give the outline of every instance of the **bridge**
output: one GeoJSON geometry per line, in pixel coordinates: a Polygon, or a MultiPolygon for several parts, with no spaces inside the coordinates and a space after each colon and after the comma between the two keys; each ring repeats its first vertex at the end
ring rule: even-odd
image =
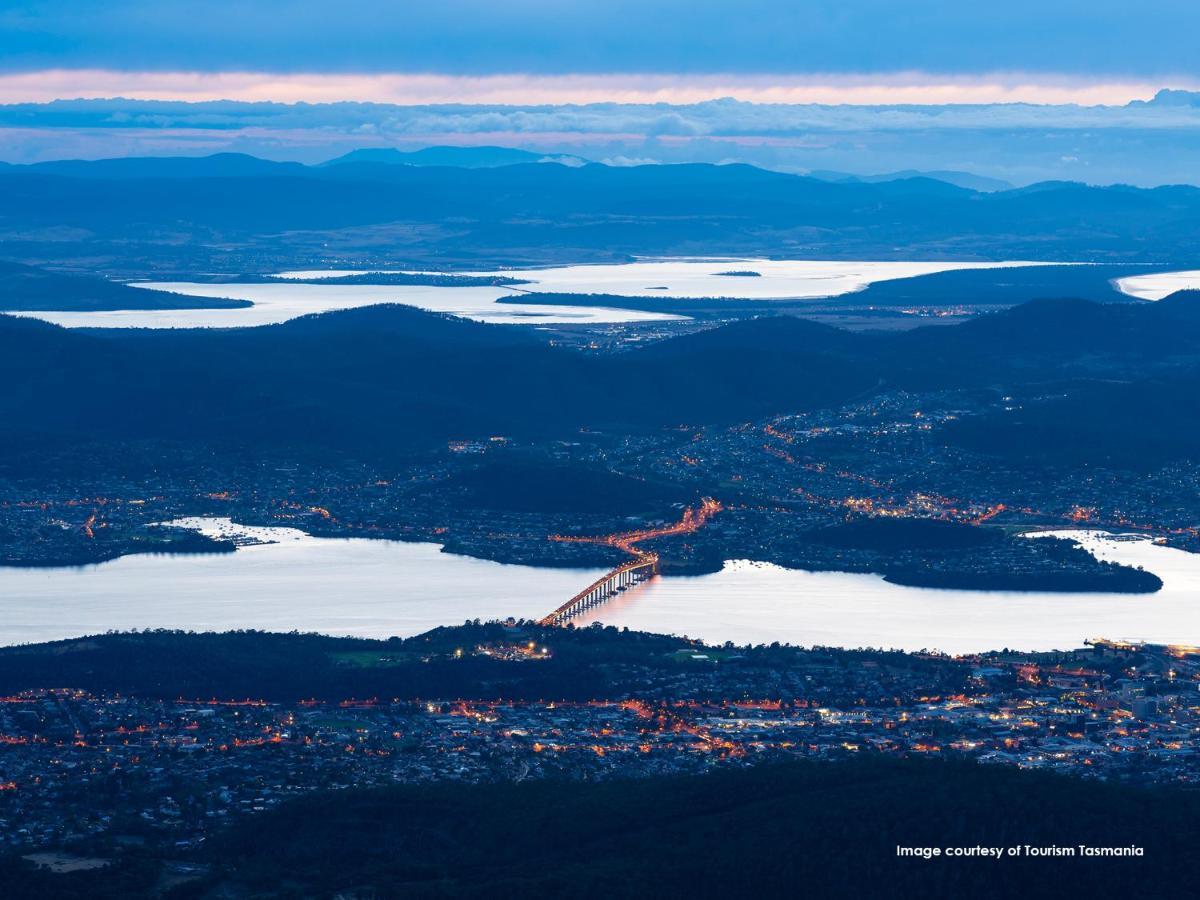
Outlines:
{"type": "Polygon", "coordinates": [[[620,592],[657,574],[659,558],[657,554],[647,553],[614,569],[581,591],[537,623],[545,627],[564,625],[582,613],[603,603],[620,592]]]}
{"type": "Polygon", "coordinates": [[[616,547],[632,555],[633,559],[618,566],[580,592],[539,621],[539,625],[547,627],[565,625],[586,611],[602,604],[620,592],[657,574],[659,570],[659,556],[655,553],[643,551],[637,548],[637,543],[648,539],[694,532],[700,528],[714,515],[722,509],[721,504],[712,498],[704,498],[697,509],[687,508],[679,522],[665,527],[610,535],[586,537],[551,535],[550,540],[562,542],[593,543],[616,547]]]}

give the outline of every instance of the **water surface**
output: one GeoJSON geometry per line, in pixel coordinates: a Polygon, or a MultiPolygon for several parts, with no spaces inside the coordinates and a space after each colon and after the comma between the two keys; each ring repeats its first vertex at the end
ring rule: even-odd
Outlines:
{"type": "Polygon", "coordinates": [[[407,636],[474,618],[541,617],[550,597],[568,597],[603,573],[598,569],[555,570],[506,565],[440,552],[440,545],[364,539],[324,539],[290,528],[250,528],[232,525],[228,519],[188,519],[179,521],[213,536],[244,535],[274,542],[242,547],[233,553],[186,555],[133,555],[90,566],[30,569],[0,567],[0,645],[58,639],[113,630],[176,628],[199,631],[250,628],[285,632],[295,630],[368,637],[407,636]]]}
{"type": "Polygon", "coordinates": [[[1117,289],[1126,294],[1148,300],[1159,300],[1177,291],[1200,289],[1200,270],[1165,272],[1126,277],[1114,280],[1117,289]]]}
{"type": "MultiPolygon", "coordinates": [[[[211,534],[246,534],[277,543],[241,548],[234,553],[196,556],[133,556],[82,568],[30,569],[0,568],[0,644],[50,640],[115,629],[145,628],[298,630],[370,637],[406,636],[473,618],[542,617],[602,574],[596,569],[543,569],[499,564],[440,552],[437,544],[311,537],[293,529],[246,529],[216,518],[186,522],[211,534]]],[[[628,591],[582,620],[723,642],[892,647],[909,650],[936,648],[957,653],[1007,647],[1031,650],[1077,647],[1093,636],[1200,645],[1200,556],[1155,545],[1143,537],[1123,538],[1099,532],[1057,532],[1076,540],[1098,557],[1146,568],[1164,579],[1163,591],[1140,595],[989,592],[911,588],[886,583],[879,576],[841,573],[810,573],[745,561],[729,562],[720,573],[692,578],[658,578],[628,591]]]]}
{"type": "MultiPolygon", "coordinates": [[[[516,289],[490,286],[454,287],[399,285],[276,283],[266,284],[207,284],[184,282],[142,282],[135,286],[199,297],[220,297],[252,301],[253,306],[233,309],[195,309],[82,312],[14,312],[70,327],[243,327],[278,323],[307,314],[386,303],[398,303],[486,322],[513,324],[605,323],[668,321],[680,316],[626,309],[585,306],[563,306],[496,302],[500,298],[521,298],[522,292],[603,293],[635,297],[774,299],[810,299],[835,296],[863,289],[871,283],[950,270],[1034,265],[1038,263],[783,261],[737,259],[712,261],[678,260],[609,265],[580,265],[543,269],[476,272],[462,274],[514,277],[532,282],[516,289]],[[719,273],[742,270],[758,271],[760,277],[728,277],[719,273]]],[[[368,274],[347,269],[281,273],[292,278],[368,274]]]]}
{"type": "Polygon", "coordinates": [[[1115,537],[1102,532],[1070,531],[1053,533],[1073,539],[1099,558],[1145,568],[1163,579],[1164,588],[1152,594],[972,591],[917,588],[889,584],[877,575],[828,572],[809,573],[743,560],[728,562],[722,572],[694,579],[660,578],[591,612],[581,623],[596,621],[639,630],[684,634],[711,642],[760,643],[777,641],[809,645],[893,647],[906,650],[937,649],[958,654],[1006,647],[1025,650],[1071,649],[1096,636],[1164,643],[1200,644],[1200,555],[1156,545],[1144,537],[1115,537]]]}

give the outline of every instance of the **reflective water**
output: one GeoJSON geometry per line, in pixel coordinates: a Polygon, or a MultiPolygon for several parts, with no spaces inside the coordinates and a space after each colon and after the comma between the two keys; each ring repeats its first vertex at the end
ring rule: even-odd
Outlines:
{"type": "MultiPolygon", "coordinates": [[[[728,297],[751,299],[813,298],[834,296],[860,290],[873,282],[912,277],[952,270],[1041,265],[1029,262],[945,262],[770,260],[749,258],[647,260],[625,264],[587,265],[463,273],[480,276],[503,275],[532,283],[517,286],[523,291],[577,293],[607,293],[625,296],[689,298],[728,297]],[[729,274],[755,272],[756,276],[729,274]]],[[[325,272],[311,270],[280,273],[283,277],[306,278],[369,274],[362,271],[325,272]]]]}
{"type": "Polygon", "coordinates": [[[1121,292],[1146,300],[1158,300],[1180,290],[1192,290],[1200,288],[1200,270],[1183,271],[1147,274],[1117,279],[1114,283],[1121,292]]]}
{"type": "MultiPolygon", "coordinates": [[[[1035,265],[1031,263],[785,261],[741,260],[679,260],[610,265],[582,265],[557,268],[466,273],[520,278],[531,282],[516,290],[500,287],[463,287],[301,284],[205,284],[181,282],[145,282],[137,286],[199,297],[220,297],[249,300],[255,306],[237,309],[155,310],[92,312],[19,312],[69,327],[233,327],[272,324],[312,313],[392,302],[489,322],[523,324],[602,323],[669,320],[680,317],[656,313],[609,308],[497,303],[498,297],[520,297],[522,292],[608,293],[629,296],[766,299],[827,297],[860,290],[872,282],[928,274],[946,270],[1035,265]],[[730,277],[719,274],[732,271],[756,271],[760,277],[730,277]]],[[[329,277],[362,272],[328,270],[282,273],[292,277],[329,277]]]]}
{"type": "MultiPolygon", "coordinates": [[[[500,564],[440,553],[437,545],[354,539],[318,539],[290,529],[245,529],[223,520],[191,520],[189,524],[211,533],[246,533],[278,543],[245,547],[232,554],[196,556],[132,556],[96,566],[40,570],[0,568],[0,644],[56,639],[112,629],[167,627],[191,629],[259,628],[373,636],[408,635],[471,618],[540,617],[602,574],[597,570],[540,569],[500,564]]],[[[721,573],[693,578],[660,578],[631,589],[582,620],[722,641],[895,647],[963,652],[1003,647],[1027,649],[1070,648],[1093,636],[1200,644],[1200,556],[1158,546],[1141,537],[1127,538],[1096,532],[1063,532],[1099,557],[1146,568],[1163,578],[1165,589],[1151,595],[1022,593],[919,589],[888,584],[878,576],[837,573],[809,573],[744,561],[729,562],[721,573]]]]}
{"type": "Polygon", "coordinates": [[[243,628],[366,636],[410,635],[473,618],[540,617],[553,597],[567,598],[602,573],[598,570],[556,570],[504,565],[440,552],[440,545],[360,539],[317,539],[294,529],[233,527],[227,519],[180,520],[211,535],[241,534],[274,543],[240,547],[235,553],[195,555],[134,555],[92,566],[44,569],[0,568],[0,645],[57,639],[114,630],[153,628],[220,630],[243,628]]]}
{"type": "Polygon", "coordinates": [[[1098,532],[1061,532],[1101,558],[1141,567],[1160,575],[1165,588],[1153,594],[1002,592],[924,589],[892,585],[875,575],[802,572],[754,562],[732,561],[719,573],[694,579],[663,577],[592,612],[582,623],[594,621],[646,631],[678,633],[714,642],[756,643],[776,641],[804,644],[892,647],[908,650],[937,649],[958,653],[1005,647],[1038,650],[1075,647],[1096,636],[1168,643],[1200,643],[1200,555],[1158,546],[1143,538],[1122,539],[1098,532]]]}

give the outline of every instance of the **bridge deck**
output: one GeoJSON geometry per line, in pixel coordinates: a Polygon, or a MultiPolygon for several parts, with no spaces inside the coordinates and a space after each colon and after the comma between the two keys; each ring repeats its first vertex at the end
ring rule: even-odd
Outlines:
{"type": "Polygon", "coordinates": [[[658,564],[657,554],[645,554],[638,558],[618,566],[585,588],[541,620],[539,624],[545,626],[551,626],[564,624],[587,610],[603,602],[624,588],[656,573],[658,564]]]}
{"type": "Polygon", "coordinates": [[[636,545],[641,541],[690,533],[696,531],[724,507],[712,497],[704,497],[698,507],[685,509],[679,521],[671,525],[604,536],[581,536],[551,535],[550,540],[576,543],[595,543],[617,548],[634,556],[633,560],[615,568],[580,592],[538,622],[543,626],[553,626],[565,624],[586,610],[602,603],[621,590],[658,572],[659,558],[657,554],[640,550],[636,545]]]}

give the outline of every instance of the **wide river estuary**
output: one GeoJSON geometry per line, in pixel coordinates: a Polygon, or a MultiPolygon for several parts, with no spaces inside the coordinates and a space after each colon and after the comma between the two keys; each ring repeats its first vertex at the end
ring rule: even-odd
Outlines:
{"type": "Polygon", "coordinates": [[[733,259],[729,260],[679,260],[462,273],[476,276],[516,278],[528,282],[516,287],[303,283],[297,279],[377,274],[342,270],[284,272],[277,283],[244,283],[140,282],[136,286],[196,297],[241,299],[254,303],[251,307],[218,309],[133,310],[93,312],[17,312],[68,327],[137,327],[141,328],[242,327],[279,323],[304,315],[391,302],[491,323],[534,325],[667,321],[680,316],[637,310],[584,305],[563,306],[520,303],[520,297],[535,293],[600,294],[656,298],[816,299],[856,292],[875,282],[912,277],[953,270],[1042,265],[1028,262],[908,262],[733,259]],[[757,277],[729,277],[729,271],[757,272],[757,277]]]}
{"type": "MultiPolygon", "coordinates": [[[[440,552],[438,544],[318,538],[287,528],[247,528],[211,518],[186,523],[210,534],[237,534],[267,541],[226,554],[126,557],[97,565],[74,568],[0,568],[0,589],[5,615],[0,620],[0,644],[9,645],[136,628],[297,630],[369,637],[405,636],[474,618],[541,617],[603,573],[590,569],[543,569],[500,564],[440,552]]],[[[1148,569],[1163,578],[1164,589],[1147,595],[1022,593],[919,589],[888,584],[876,575],[811,573],[744,561],[730,561],[720,573],[696,577],[660,577],[631,589],[595,611],[588,621],[725,642],[939,649],[954,653],[1006,647],[1031,650],[1078,647],[1090,637],[1200,644],[1200,556],[1160,546],[1142,538],[1075,530],[1064,532],[1099,557],[1148,569]]]]}

